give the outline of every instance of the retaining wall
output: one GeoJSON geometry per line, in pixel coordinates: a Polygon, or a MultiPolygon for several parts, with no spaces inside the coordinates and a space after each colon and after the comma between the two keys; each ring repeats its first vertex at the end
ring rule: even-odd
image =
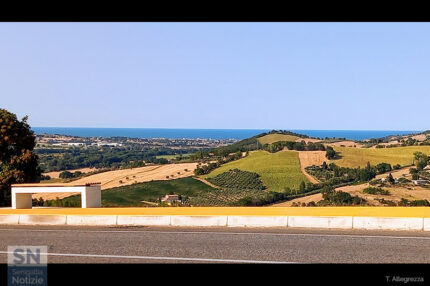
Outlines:
{"type": "Polygon", "coordinates": [[[218,215],[204,216],[190,215],[188,216],[176,215],[66,215],[0,214],[0,225],[65,225],[108,226],[178,226],[201,227],[274,227],[297,228],[352,229],[373,229],[396,230],[430,231],[430,218],[410,217],[363,217],[341,216],[241,216],[218,215]]]}

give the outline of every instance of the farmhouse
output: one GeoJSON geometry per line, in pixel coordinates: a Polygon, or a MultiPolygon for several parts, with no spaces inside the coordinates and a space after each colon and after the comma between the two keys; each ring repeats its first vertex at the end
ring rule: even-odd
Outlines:
{"type": "Polygon", "coordinates": [[[179,195],[172,194],[174,195],[165,195],[162,199],[161,197],[161,202],[165,202],[166,203],[169,205],[170,205],[175,202],[177,203],[181,203],[181,200],[179,195]]]}

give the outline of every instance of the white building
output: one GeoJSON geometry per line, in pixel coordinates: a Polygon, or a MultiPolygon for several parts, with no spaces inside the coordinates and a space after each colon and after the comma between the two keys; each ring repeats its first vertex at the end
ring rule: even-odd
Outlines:
{"type": "Polygon", "coordinates": [[[161,197],[161,202],[164,202],[168,204],[169,205],[170,205],[174,202],[179,203],[181,203],[180,196],[178,195],[165,195],[162,199],[161,197]]]}

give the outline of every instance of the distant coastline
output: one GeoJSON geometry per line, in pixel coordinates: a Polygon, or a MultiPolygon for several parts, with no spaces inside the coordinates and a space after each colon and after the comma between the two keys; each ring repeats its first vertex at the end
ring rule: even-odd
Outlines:
{"type": "MultiPolygon", "coordinates": [[[[215,139],[235,139],[239,140],[251,137],[261,133],[271,131],[268,129],[178,129],[156,128],[107,128],[53,127],[31,127],[36,134],[55,134],[84,137],[119,137],[142,138],[161,138],[176,139],[185,138],[194,139],[199,138],[204,139],[208,138],[215,139]]],[[[365,130],[289,130],[294,132],[307,135],[313,137],[323,138],[328,137],[344,138],[352,140],[361,140],[373,138],[379,138],[391,135],[403,135],[415,133],[420,133],[420,131],[365,130]]]]}

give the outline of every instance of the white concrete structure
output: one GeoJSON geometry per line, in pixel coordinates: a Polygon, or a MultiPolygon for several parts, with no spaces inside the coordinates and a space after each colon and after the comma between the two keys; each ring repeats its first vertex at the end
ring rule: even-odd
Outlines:
{"type": "Polygon", "coordinates": [[[99,225],[103,226],[108,225],[116,225],[117,223],[117,216],[112,216],[108,215],[104,216],[80,215],[70,215],[72,216],[67,216],[66,220],[66,224],[69,225],[80,225],[95,226],[99,225]]]}
{"type": "Polygon", "coordinates": [[[312,216],[288,216],[288,227],[315,228],[331,228],[352,229],[353,227],[353,217],[336,216],[330,217],[318,216],[320,217],[312,216]]]}
{"type": "Polygon", "coordinates": [[[202,226],[200,227],[209,226],[227,226],[227,216],[171,216],[171,220],[170,225],[173,226],[202,226]]]}
{"type": "Polygon", "coordinates": [[[140,226],[159,226],[216,227],[271,227],[294,228],[315,228],[338,229],[368,229],[391,230],[424,231],[430,231],[430,218],[418,217],[368,217],[336,216],[332,217],[312,216],[220,216],[195,216],[155,215],[157,216],[143,215],[80,215],[76,214],[52,215],[14,214],[0,215],[0,225],[76,225],[99,226],[109,226],[114,225],[123,226],[127,225],[140,226]]]}
{"type": "Polygon", "coordinates": [[[81,193],[81,204],[82,208],[88,208],[101,207],[101,184],[70,185],[66,184],[61,185],[57,184],[12,184],[12,209],[32,209],[32,194],[37,193],[81,193]]]}
{"type": "MultiPolygon", "coordinates": [[[[137,216],[127,215],[118,215],[117,218],[117,225],[136,226],[170,226],[171,224],[171,217],[169,216],[143,216],[135,215],[137,216]]],[[[0,218],[0,224],[1,222],[1,216],[0,218]]]]}
{"type": "Polygon", "coordinates": [[[230,227],[287,227],[288,220],[287,216],[227,216],[227,226],[230,227]]]}
{"type": "Polygon", "coordinates": [[[375,229],[396,230],[424,230],[424,218],[402,217],[353,217],[353,229],[375,229]]]}

